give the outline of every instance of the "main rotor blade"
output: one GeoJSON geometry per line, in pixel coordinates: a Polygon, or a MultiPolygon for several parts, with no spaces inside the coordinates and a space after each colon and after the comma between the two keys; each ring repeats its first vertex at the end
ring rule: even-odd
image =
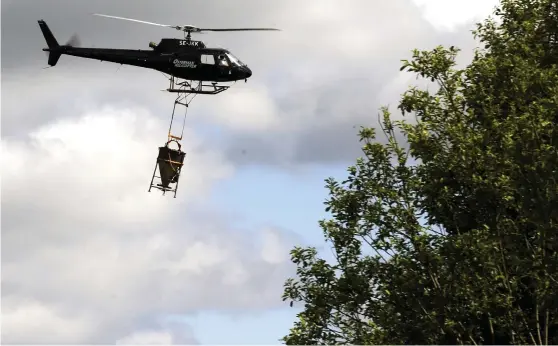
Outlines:
{"type": "Polygon", "coordinates": [[[280,29],[272,28],[234,28],[222,29],[202,28],[204,29],[200,29],[200,31],[281,31],[280,29]]]}
{"type": "Polygon", "coordinates": [[[105,17],[110,18],[126,20],[135,22],[153,25],[165,27],[174,28],[180,30],[181,30],[181,27],[177,26],[161,24],[157,23],[150,22],[134,19],[122,17],[108,15],[93,13],[93,15],[105,17]]]}
{"type": "Polygon", "coordinates": [[[158,26],[172,28],[183,31],[188,32],[196,33],[200,33],[200,31],[280,31],[280,29],[272,28],[210,28],[200,29],[194,26],[188,25],[182,26],[161,24],[145,21],[123,17],[93,13],[93,15],[105,17],[130,21],[158,26]]]}

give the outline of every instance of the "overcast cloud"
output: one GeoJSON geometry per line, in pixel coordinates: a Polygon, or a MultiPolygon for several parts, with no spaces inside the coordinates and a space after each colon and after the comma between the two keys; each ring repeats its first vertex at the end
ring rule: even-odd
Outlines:
{"type": "Polygon", "coordinates": [[[467,30],[439,31],[422,16],[415,4],[407,0],[385,1],[334,1],[330,0],[286,1],[145,1],[3,0],[2,7],[2,343],[196,343],[196,331],[169,318],[209,310],[243,313],[282,307],[281,296],[284,279],[293,274],[287,251],[300,240],[292,232],[269,225],[260,229],[241,229],[227,210],[216,210],[210,202],[216,183],[230,178],[245,165],[268,165],[279,169],[295,165],[349,163],[359,154],[356,133],[359,125],[375,125],[378,107],[385,104],[395,105],[401,92],[415,77],[398,73],[400,60],[409,57],[411,48],[431,48],[438,44],[452,44],[471,51],[473,42],[467,30]],[[171,24],[190,24],[209,27],[274,26],[284,30],[277,33],[208,34],[199,37],[209,45],[225,46],[253,69],[255,75],[246,83],[239,83],[218,96],[196,98],[190,108],[185,144],[187,161],[177,199],[146,193],[157,149],[166,134],[173,96],[159,91],[168,83],[159,72],[63,56],[56,67],[46,70],[45,43],[36,21],[43,18],[61,43],[78,32],[83,46],[136,48],[147,49],[149,41],[178,36],[176,31],[88,15],[95,12],[171,24]]]}
{"type": "MultiPolygon", "coordinates": [[[[39,97],[56,98],[49,106],[68,104],[65,99],[96,102],[100,100],[141,104],[163,118],[168,116],[171,96],[155,92],[167,86],[163,76],[157,72],[64,56],[54,69],[40,70],[47,62],[39,48],[45,45],[35,18],[44,18],[60,41],[64,41],[77,31],[84,46],[146,48],[148,42],[179,35],[172,30],[88,15],[93,11],[171,24],[193,23],[197,25],[226,27],[245,26],[277,26],[283,32],[243,33],[214,33],[198,36],[210,45],[225,46],[253,69],[254,77],[247,83],[238,83],[230,90],[218,96],[219,103],[213,97],[197,98],[190,111],[194,121],[206,122],[222,127],[228,156],[238,163],[290,165],[294,164],[346,162],[358,154],[359,144],[355,139],[359,125],[376,125],[378,108],[389,102],[394,106],[398,95],[415,79],[411,75],[399,78],[400,59],[409,58],[412,48],[430,49],[439,44],[462,46],[469,57],[473,42],[470,33],[465,30],[453,32],[437,31],[434,26],[425,20],[414,3],[404,0],[384,2],[355,0],[348,4],[333,0],[296,2],[292,0],[268,3],[253,1],[234,2],[218,1],[202,6],[200,2],[169,1],[157,5],[149,1],[136,1],[132,7],[126,2],[83,2],[51,0],[45,2],[24,1],[3,6],[2,45],[11,49],[2,51],[2,69],[7,75],[3,82],[8,93],[21,89],[11,84],[30,84],[23,77],[49,81],[48,91],[39,82],[26,93],[28,98],[35,98],[37,89],[46,94],[39,97]],[[388,98],[384,97],[387,86],[393,91],[388,98]],[[399,85],[390,85],[396,79],[399,85]]],[[[23,121],[16,111],[6,112],[2,131],[4,135],[19,133],[20,127],[47,121],[50,108],[46,112],[37,110],[23,121]]],[[[3,95],[3,107],[9,109],[22,107],[20,103],[3,95]]],[[[44,109],[45,102],[31,102],[29,106],[44,109]]]]}
{"type": "Polygon", "coordinates": [[[47,343],[75,343],[88,342],[111,343],[127,334],[158,326],[166,315],[189,314],[205,309],[226,310],[266,309],[278,306],[282,283],[288,272],[286,261],[290,244],[281,231],[273,229],[260,229],[255,236],[246,231],[231,229],[225,217],[207,210],[204,203],[213,183],[230,175],[233,169],[218,153],[198,149],[194,133],[187,133],[191,157],[182,178],[181,196],[185,202],[178,204],[171,198],[159,198],[146,192],[157,142],[150,138],[150,133],[165,133],[163,124],[141,109],[120,110],[102,109],[88,112],[74,120],[55,123],[32,132],[27,142],[2,140],[3,189],[2,220],[2,317],[4,342],[47,343]],[[49,330],[61,331],[53,335],[49,330]]]}

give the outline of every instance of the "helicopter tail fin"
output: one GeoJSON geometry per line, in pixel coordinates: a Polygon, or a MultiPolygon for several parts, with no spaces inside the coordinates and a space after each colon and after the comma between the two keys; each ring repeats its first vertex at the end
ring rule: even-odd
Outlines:
{"type": "Polygon", "coordinates": [[[52,33],[48,26],[44,20],[39,20],[38,22],[41,30],[48,46],[49,47],[42,50],[49,52],[48,63],[51,66],[55,66],[57,63],[62,53],[59,49],[61,47],[52,33]]]}
{"type": "Polygon", "coordinates": [[[49,48],[49,49],[53,49],[58,47],[60,46],[51,31],[48,26],[44,20],[39,20],[38,22],[44,37],[46,41],[49,48]]]}

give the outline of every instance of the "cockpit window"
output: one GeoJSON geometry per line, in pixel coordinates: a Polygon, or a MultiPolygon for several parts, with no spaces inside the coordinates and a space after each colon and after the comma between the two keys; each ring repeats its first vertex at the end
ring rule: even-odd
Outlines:
{"type": "Polygon", "coordinates": [[[217,57],[217,60],[220,66],[229,66],[229,64],[225,55],[221,54],[220,53],[217,57]]]}
{"type": "Polygon", "coordinates": [[[245,66],[246,65],[242,62],[232,54],[230,53],[228,53],[226,54],[233,65],[241,66],[245,66]]]}

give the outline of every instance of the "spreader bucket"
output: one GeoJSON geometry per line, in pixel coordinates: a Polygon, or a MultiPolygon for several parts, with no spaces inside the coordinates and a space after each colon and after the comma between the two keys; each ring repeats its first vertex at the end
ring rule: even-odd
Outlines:
{"type": "Polygon", "coordinates": [[[169,188],[169,184],[177,182],[179,177],[180,172],[184,161],[185,155],[181,150],[171,149],[167,146],[159,147],[158,163],[162,188],[169,188]]]}

